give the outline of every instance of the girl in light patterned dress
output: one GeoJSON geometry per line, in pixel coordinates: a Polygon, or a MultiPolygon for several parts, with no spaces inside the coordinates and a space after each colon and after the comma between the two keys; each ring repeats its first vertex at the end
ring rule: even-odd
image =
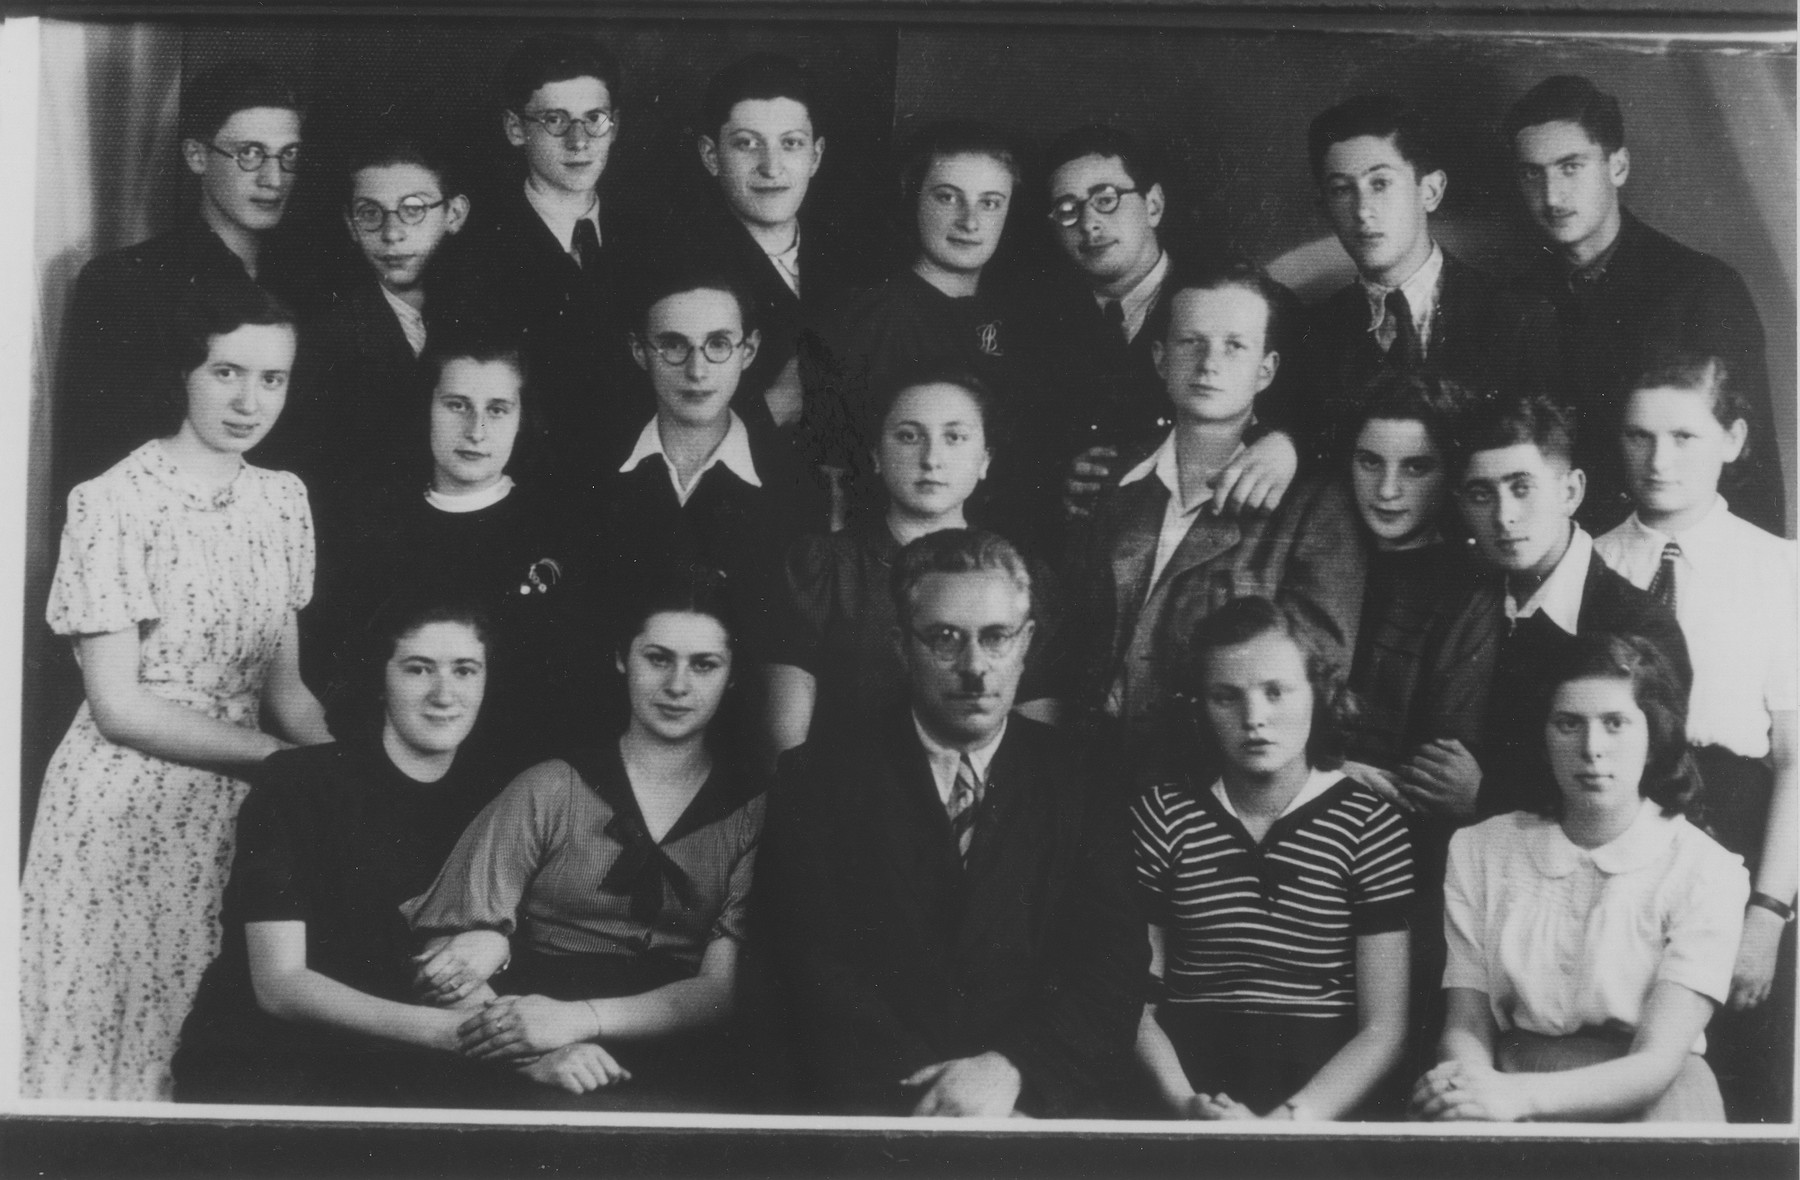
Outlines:
{"type": "Polygon", "coordinates": [[[234,816],[248,785],[235,776],[290,743],[258,728],[264,707],[292,744],[329,741],[322,711],[299,677],[295,613],[312,594],[313,532],[305,490],[296,477],[248,466],[242,455],[264,437],[282,410],[295,343],[294,316],[261,289],[236,281],[195,291],[178,311],[169,394],[181,423],[171,436],[148,441],[100,477],[74,488],[46,615],[51,628],[74,642],[87,697],[46,772],[22,886],[22,1093],[29,1098],[153,1100],[170,1097],[170,1059],[195,990],[219,943],[218,907],[232,856],[234,816]]]}

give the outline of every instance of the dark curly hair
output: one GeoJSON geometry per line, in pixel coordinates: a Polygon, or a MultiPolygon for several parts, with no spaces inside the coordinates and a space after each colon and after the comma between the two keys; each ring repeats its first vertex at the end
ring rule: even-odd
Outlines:
{"type": "MultiPolygon", "coordinates": [[[[1682,815],[1698,807],[1702,783],[1699,771],[1688,751],[1685,729],[1687,699],[1678,676],[1660,646],[1637,634],[1596,631],[1582,634],[1552,669],[1541,728],[1547,728],[1557,689],[1577,680],[1606,679],[1628,682],[1633,699],[1645,716],[1648,730],[1648,748],[1644,772],[1638,788],[1641,796],[1657,803],[1666,815],[1682,815]]],[[[1561,790],[1535,793],[1530,809],[1549,818],[1561,818],[1561,790]]]]}
{"type": "Polygon", "coordinates": [[[1352,706],[1345,685],[1345,671],[1321,641],[1317,631],[1293,610],[1263,597],[1251,596],[1230,601],[1200,621],[1194,628],[1185,660],[1171,669],[1173,747],[1193,755],[1200,767],[1221,768],[1225,760],[1203,710],[1210,660],[1216,651],[1241,645],[1266,634],[1282,634],[1300,650],[1313,696],[1312,723],[1305,750],[1310,767],[1333,770],[1344,763],[1346,744],[1344,724],[1352,706]]]}
{"type": "Polygon", "coordinates": [[[469,625],[481,642],[488,667],[490,686],[494,683],[495,664],[505,657],[496,647],[494,626],[488,614],[471,599],[447,594],[428,586],[412,585],[400,588],[383,601],[369,617],[364,628],[348,643],[336,675],[334,689],[327,694],[327,723],[337,738],[373,738],[381,733],[386,711],[386,668],[401,640],[434,623],[449,622],[469,625]]]}

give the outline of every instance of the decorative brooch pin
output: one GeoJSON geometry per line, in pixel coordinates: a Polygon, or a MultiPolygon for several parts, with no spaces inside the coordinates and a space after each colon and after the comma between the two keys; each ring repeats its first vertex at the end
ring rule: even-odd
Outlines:
{"type": "Polygon", "coordinates": [[[524,596],[528,596],[534,592],[547,593],[560,579],[562,572],[560,564],[555,559],[546,557],[533,562],[528,569],[525,582],[519,584],[519,593],[524,596]]]}

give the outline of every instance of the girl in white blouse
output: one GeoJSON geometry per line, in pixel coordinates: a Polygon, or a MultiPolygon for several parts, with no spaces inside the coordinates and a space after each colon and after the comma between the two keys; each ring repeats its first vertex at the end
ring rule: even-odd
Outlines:
{"type": "Polygon", "coordinates": [[[1548,769],[1559,789],[1554,815],[1508,814],[1464,830],[1452,838],[1446,882],[1447,1016],[1438,1065],[1419,1079],[1412,1096],[1414,1114],[1427,1119],[1724,1121],[1716,1079],[1702,1058],[1705,1025],[1728,994],[1749,882],[1741,860],[1683,818],[1699,783],[1684,747],[1685,700],[1668,665],[1654,645],[1634,635],[1584,634],[1556,679],[1544,729],[1548,769]]]}

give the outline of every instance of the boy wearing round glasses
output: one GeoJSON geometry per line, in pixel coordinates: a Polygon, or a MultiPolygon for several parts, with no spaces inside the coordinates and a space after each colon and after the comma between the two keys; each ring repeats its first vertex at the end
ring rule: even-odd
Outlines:
{"type": "Polygon", "coordinates": [[[178,126],[182,160],[198,181],[199,200],[196,212],[168,233],[98,257],[81,270],[65,322],[53,397],[56,417],[52,462],[53,503],[61,505],[72,486],[99,474],[160,430],[160,409],[148,376],[159,364],[172,312],[185,292],[204,281],[248,277],[291,302],[297,293],[289,269],[265,256],[270,233],[282,222],[302,164],[302,110],[291,86],[264,62],[234,59],[184,84],[178,126]]]}
{"type": "Polygon", "coordinates": [[[633,387],[620,300],[620,250],[626,236],[600,186],[619,133],[621,114],[620,68],[613,54],[597,39],[566,34],[538,34],[522,41],[507,60],[498,82],[500,128],[524,175],[499,191],[471,222],[466,239],[472,274],[492,311],[521,339],[550,430],[555,461],[568,474],[598,473],[594,455],[630,433],[645,407],[622,394],[633,387]]]}
{"type": "Polygon", "coordinates": [[[645,579],[676,566],[697,565],[723,571],[738,617],[735,631],[751,664],[769,660],[775,609],[788,600],[781,561],[794,537],[795,514],[786,499],[793,485],[792,461],[774,441],[753,434],[731,404],[763,341],[734,278],[717,270],[676,266],[651,276],[629,348],[654,393],[655,414],[627,437],[636,439],[627,459],[600,482],[589,518],[596,522],[598,551],[595,618],[601,618],[645,579]]]}

